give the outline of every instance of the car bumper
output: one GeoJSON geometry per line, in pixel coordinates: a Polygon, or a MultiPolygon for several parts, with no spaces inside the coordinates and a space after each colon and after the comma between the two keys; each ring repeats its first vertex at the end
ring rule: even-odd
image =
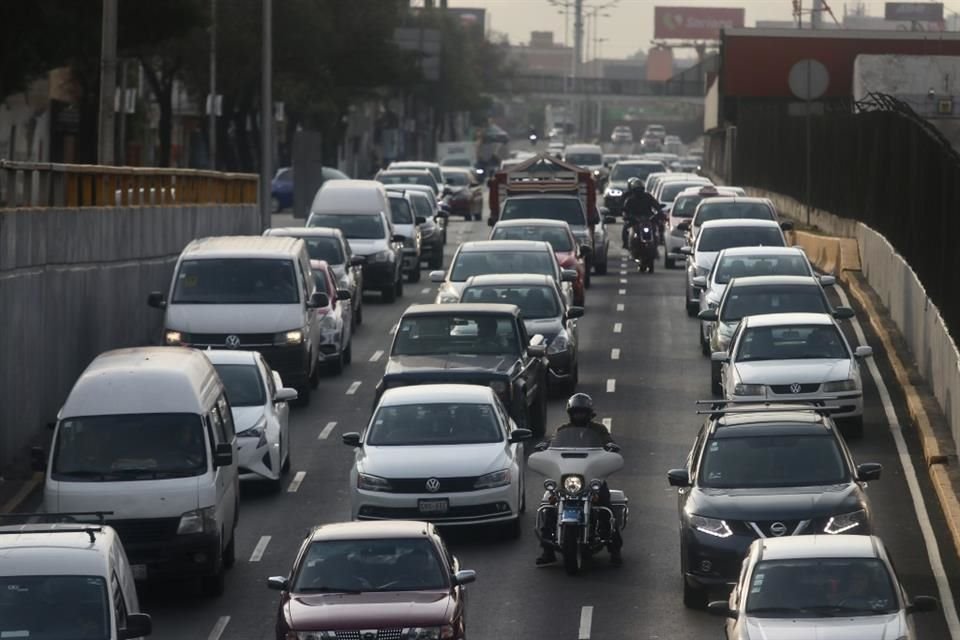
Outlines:
{"type": "MultiPolygon", "coordinates": [[[[176,578],[187,576],[205,576],[215,574],[219,566],[220,543],[218,534],[192,534],[169,538],[165,540],[146,543],[128,542],[121,536],[130,564],[135,567],[142,566],[146,569],[146,579],[167,577],[176,578]]],[[[135,568],[135,574],[140,572],[135,568]]]]}
{"type": "Polygon", "coordinates": [[[507,521],[518,517],[517,505],[518,491],[516,484],[506,486],[469,492],[442,494],[402,494],[354,490],[352,504],[353,520],[364,520],[408,519],[426,521],[441,525],[452,525],[456,526],[507,521]],[[446,498],[449,502],[449,510],[444,514],[422,513],[419,508],[419,500],[437,500],[446,498]]]}
{"type": "Polygon", "coordinates": [[[319,350],[318,359],[321,362],[335,361],[340,357],[342,349],[342,333],[338,331],[329,336],[322,339],[319,350]]]}
{"type": "Polygon", "coordinates": [[[395,285],[396,280],[395,263],[390,262],[380,263],[368,263],[363,265],[364,281],[364,290],[377,290],[395,285]]]}
{"type": "Polygon", "coordinates": [[[690,529],[685,532],[684,554],[684,577],[689,585],[700,588],[726,587],[736,582],[739,575],[744,557],[750,545],[755,538],[744,535],[734,535],[728,538],[722,539],[690,529]]]}
{"type": "Polygon", "coordinates": [[[263,446],[257,446],[259,438],[253,437],[238,437],[238,452],[237,461],[240,480],[259,479],[277,480],[280,476],[281,467],[279,442],[271,442],[269,437],[263,446]]]}
{"type": "Polygon", "coordinates": [[[782,401],[797,402],[808,400],[812,402],[821,401],[828,397],[827,403],[831,406],[838,407],[838,411],[831,411],[830,416],[835,419],[853,418],[862,416],[863,408],[863,397],[861,392],[826,393],[821,391],[810,393],[790,393],[780,394],[769,392],[764,395],[744,396],[729,396],[727,400],[732,400],[761,403],[782,401]]]}

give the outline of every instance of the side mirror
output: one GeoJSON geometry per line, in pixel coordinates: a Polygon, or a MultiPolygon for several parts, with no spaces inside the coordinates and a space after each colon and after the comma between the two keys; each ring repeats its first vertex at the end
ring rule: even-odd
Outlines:
{"type": "Polygon", "coordinates": [[[583,317],[585,313],[584,307],[572,306],[567,309],[565,316],[567,320],[579,318],[583,317]]]}
{"type": "Polygon", "coordinates": [[[286,577],[278,576],[274,576],[267,579],[267,585],[269,589],[274,590],[281,591],[285,591],[288,587],[288,580],[286,577]]]}
{"type": "Polygon", "coordinates": [[[825,287],[830,286],[834,286],[836,283],[836,278],[831,275],[821,275],[817,277],[820,285],[825,287]]]}
{"type": "Polygon", "coordinates": [[[337,298],[343,301],[347,301],[351,300],[352,296],[351,291],[344,289],[337,289],[337,298]]]}
{"type": "Polygon", "coordinates": [[[38,472],[45,472],[47,465],[47,456],[45,451],[40,447],[32,447],[30,452],[31,460],[31,470],[38,472]]]}
{"type": "Polygon", "coordinates": [[[362,266],[366,261],[364,257],[355,255],[351,257],[350,262],[351,266],[362,266]]]}
{"type": "Polygon", "coordinates": [[[711,353],[711,361],[715,362],[724,363],[729,362],[729,355],[727,352],[719,351],[711,353]]]}
{"type": "Polygon", "coordinates": [[[788,221],[784,221],[780,223],[780,225],[781,229],[785,231],[790,231],[794,229],[794,225],[793,222],[788,221]]]}
{"type": "Polygon", "coordinates": [[[518,428],[511,432],[509,438],[509,443],[518,443],[532,438],[532,431],[528,429],[518,428]]]}
{"type": "Polygon", "coordinates": [[[275,402],[287,402],[296,400],[298,397],[298,391],[292,388],[284,387],[279,389],[275,392],[274,399],[275,402]]]}
{"type": "Polygon", "coordinates": [[[459,570],[453,577],[453,582],[457,585],[462,586],[476,581],[476,572],[472,570],[459,570]]]}
{"type": "Polygon", "coordinates": [[[873,356],[873,351],[872,347],[868,346],[858,346],[855,350],[854,354],[856,358],[862,359],[873,356]]]}
{"type": "Polygon", "coordinates": [[[690,487],[690,479],[688,469],[673,469],[668,471],[667,478],[670,486],[679,487],[690,487]]]}
{"type": "Polygon", "coordinates": [[[128,613],[126,619],[126,626],[120,632],[119,637],[123,640],[145,637],[152,634],[152,619],[148,614],[140,613],[128,613]]]}
{"type": "Polygon", "coordinates": [[[695,288],[705,289],[707,285],[707,281],[706,276],[696,276],[692,279],[692,283],[695,288]]]}
{"type": "Polygon", "coordinates": [[[685,245],[681,247],[680,246],[679,251],[680,253],[685,255],[692,256],[694,253],[693,247],[689,245],[685,245]]]}
{"type": "Polygon", "coordinates": [[[855,313],[853,309],[849,307],[841,307],[843,306],[834,308],[832,313],[833,317],[840,320],[849,319],[854,317],[855,313]]]}
{"type": "Polygon", "coordinates": [[[717,321],[718,317],[717,308],[709,308],[703,310],[698,313],[698,319],[705,321],[717,321]]]}
{"type": "Polygon", "coordinates": [[[153,291],[148,294],[147,304],[151,307],[158,309],[162,309],[166,308],[167,304],[163,293],[159,291],[153,291]]]}
{"type": "Polygon", "coordinates": [[[314,292],[311,296],[307,306],[310,308],[321,308],[329,306],[330,303],[329,298],[326,293],[320,292],[314,292]]]}
{"type": "Polygon", "coordinates": [[[529,356],[538,358],[546,355],[547,346],[542,344],[534,344],[527,347],[527,352],[529,356]]]}
{"type": "Polygon", "coordinates": [[[422,216],[416,216],[415,218],[415,222],[417,225],[421,225],[426,223],[426,217],[422,216]]]}
{"type": "Polygon", "coordinates": [[[936,597],[928,596],[916,596],[908,607],[906,612],[911,613],[933,612],[938,610],[939,606],[939,602],[936,597]]]}
{"type": "Polygon", "coordinates": [[[391,237],[392,242],[399,243],[404,243],[406,240],[406,236],[404,236],[400,234],[395,234],[391,237]]]}
{"type": "Polygon", "coordinates": [[[727,601],[712,601],[707,605],[707,610],[710,615],[728,618],[735,619],[739,616],[736,611],[729,608],[727,601]]]}
{"type": "Polygon", "coordinates": [[[856,469],[857,480],[864,481],[870,481],[877,480],[881,477],[882,465],[879,463],[862,463],[857,466],[856,469]]]}
{"type": "Polygon", "coordinates": [[[440,270],[430,271],[429,277],[430,281],[436,283],[442,283],[445,278],[445,271],[440,270]]]}
{"type": "Polygon", "coordinates": [[[224,467],[232,465],[233,461],[233,445],[229,443],[221,443],[216,445],[213,463],[215,467],[224,467]]]}
{"type": "Polygon", "coordinates": [[[613,216],[609,215],[605,215],[603,219],[604,223],[607,224],[613,224],[616,222],[616,218],[613,216]]]}
{"type": "Polygon", "coordinates": [[[358,432],[349,432],[342,435],[342,440],[343,444],[353,447],[361,447],[361,434],[358,432]]]}
{"type": "Polygon", "coordinates": [[[562,282],[567,282],[571,283],[577,281],[577,273],[575,270],[567,269],[563,269],[561,274],[561,278],[562,282]]]}

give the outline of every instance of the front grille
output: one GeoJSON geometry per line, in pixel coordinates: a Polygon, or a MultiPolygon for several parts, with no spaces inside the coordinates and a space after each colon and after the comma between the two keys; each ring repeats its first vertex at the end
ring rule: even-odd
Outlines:
{"type": "Polygon", "coordinates": [[[227,342],[227,337],[234,336],[239,339],[239,343],[235,348],[239,348],[251,346],[273,345],[275,334],[271,333],[245,334],[232,334],[224,333],[222,334],[186,334],[182,337],[184,342],[194,346],[204,346],[225,347],[227,342]]]}
{"type": "Polygon", "coordinates": [[[176,536],[179,525],[179,518],[162,518],[156,519],[114,520],[106,522],[115,529],[124,545],[131,545],[161,543],[168,541],[176,536]]]}
{"type": "Polygon", "coordinates": [[[769,538],[786,537],[793,535],[798,535],[811,532],[809,531],[810,520],[795,520],[782,520],[748,521],[737,522],[736,525],[741,532],[756,538],[761,537],[769,538]],[[776,531],[783,531],[779,536],[776,531]]]}
{"type": "Polygon", "coordinates": [[[415,494],[438,493],[450,493],[474,491],[474,485],[477,479],[476,477],[457,477],[453,478],[435,478],[440,483],[438,489],[433,492],[428,491],[426,487],[427,482],[434,478],[395,479],[389,479],[393,493],[410,493],[415,494]]]}
{"type": "Polygon", "coordinates": [[[386,628],[388,629],[370,630],[355,630],[335,631],[336,640],[401,640],[405,634],[405,630],[401,628],[386,628]]]}
{"type": "Polygon", "coordinates": [[[804,383],[802,384],[796,384],[797,390],[794,390],[794,384],[778,385],[769,385],[774,394],[784,394],[788,395],[799,394],[805,394],[814,393],[818,391],[820,387],[820,383],[804,383]]]}
{"type": "Polygon", "coordinates": [[[336,353],[338,349],[338,346],[333,344],[320,344],[320,351],[325,355],[332,355],[336,353]]]}
{"type": "Polygon", "coordinates": [[[489,504],[464,506],[451,506],[446,513],[437,515],[426,515],[420,512],[417,507],[393,507],[365,506],[361,507],[358,514],[360,518],[374,519],[427,520],[438,523],[476,519],[480,520],[511,515],[510,506],[504,502],[498,502],[489,504]]]}

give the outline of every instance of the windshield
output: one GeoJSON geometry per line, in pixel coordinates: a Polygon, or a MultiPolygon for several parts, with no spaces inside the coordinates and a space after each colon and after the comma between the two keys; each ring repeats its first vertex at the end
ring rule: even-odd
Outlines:
{"type": "Polygon", "coordinates": [[[603,447],[606,442],[593,429],[579,428],[559,428],[550,440],[550,448],[596,448],[603,447]]]}
{"type": "Polygon", "coordinates": [[[245,365],[241,364],[215,364],[214,366],[225,387],[231,406],[238,407],[262,406],[266,403],[263,382],[258,366],[254,364],[245,365]]]}
{"type": "Polygon", "coordinates": [[[221,259],[184,260],[180,265],[176,278],[172,302],[178,304],[296,304],[300,300],[293,261],[287,259],[228,258],[221,259]]]}
{"type": "Polygon", "coordinates": [[[330,227],[340,229],[347,239],[383,239],[385,236],[382,218],[379,214],[348,214],[312,213],[308,226],[315,227],[330,227]]]}
{"type": "Polygon", "coordinates": [[[636,177],[644,181],[651,173],[656,172],[665,171],[664,165],[636,164],[616,164],[612,170],[609,178],[611,182],[626,182],[629,178],[636,177]]]}
{"type": "Polygon", "coordinates": [[[702,184],[702,182],[696,181],[670,181],[663,185],[659,198],[661,202],[666,203],[674,202],[677,196],[683,191],[691,186],[702,184]]]}
{"type": "Polygon", "coordinates": [[[466,173],[457,171],[444,171],[443,175],[446,183],[453,186],[467,186],[471,183],[466,173]]]}
{"type": "Polygon", "coordinates": [[[365,439],[367,446],[421,446],[475,444],[502,442],[504,438],[492,404],[481,404],[438,403],[430,404],[382,406],[372,420],[365,439]]]}
{"type": "Polygon", "coordinates": [[[573,252],[573,243],[569,232],[564,228],[550,227],[539,225],[531,225],[529,226],[512,226],[495,228],[494,232],[491,237],[492,240],[523,240],[544,241],[549,243],[555,252],[573,252]]]}
{"type": "Polygon", "coordinates": [[[767,436],[715,437],[705,446],[700,474],[700,486],[710,488],[742,488],[765,487],[822,486],[839,484],[847,482],[848,476],[841,453],[833,435],[771,435],[767,436]]]}
{"type": "Polygon", "coordinates": [[[738,348],[737,362],[768,360],[811,359],[848,359],[849,355],[846,345],[836,326],[826,325],[759,327],[750,327],[744,333],[738,348]]]}
{"type": "Polygon", "coordinates": [[[408,355],[412,356],[427,355],[515,355],[520,353],[519,341],[513,317],[488,314],[457,314],[453,312],[448,315],[429,315],[405,317],[401,320],[391,355],[408,355]]]}
{"type": "Polygon", "coordinates": [[[304,239],[306,244],[309,257],[312,260],[322,260],[327,262],[332,265],[343,264],[345,260],[342,249],[340,240],[334,237],[309,237],[304,239]]]}
{"type": "Polygon", "coordinates": [[[470,158],[464,157],[456,157],[452,158],[448,158],[444,159],[441,163],[442,166],[455,167],[471,167],[473,164],[470,158]]]}
{"type": "Polygon", "coordinates": [[[739,277],[766,276],[813,276],[811,270],[805,257],[797,254],[781,255],[757,255],[753,256],[739,254],[731,256],[726,255],[721,258],[715,269],[714,281],[723,284],[728,283],[732,278],[739,277]]]}
{"type": "Polygon", "coordinates": [[[785,285],[735,286],[725,297],[719,316],[720,320],[726,322],[739,322],[743,317],[775,313],[831,313],[830,309],[822,291],[818,285],[811,284],[807,285],[785,285]]]}
{"type": "Polygon", "coordinates": [[[570,154],[566,154],[564,158],[565,162],[580,166],[595,166],[603,164],[602,153],[572,153],[570,154]]]}
{"type": "Polygon", "coordinates": [[[560,314],[560,307],[555,289],[545,286],[506,286],[482,285],[465,288],[460,302],[469,303],[489,303],[512,304],[519,307],[525,319],[536,319],[557,318],[560,314]]]}
{"type": "Polygon", "coordinates": [[[567,198],[514,198],[506,200],[500,219],[504,220],[527,219],[546,219],[563,221],[572,226],[585,226],[586,222],[581,202],[577,197],[567,198]]]}
{"type": "Polygon", "coordinates": [[[33,640],[109,640],[111,636],[111,608],[104,579],[98,576],[54,575],[41,575],[11,576],[0,576],[0,638],[19,638],[33,640]]]}
{"type": "Polygon", "coordinates": [[[391,212],[391,220],[393,224],[410,225],[414,223],[414,219],[409,202],[404,198],[389,197],[391,212]]]}
{"type": "Polygon", "coordinates": [[[202,475],[207,470],[205,437],[200,416],[193,414],[124,414],[116,415],[69,418],[60,422],[57,432],[52,473],[53,479],[75,481],[117,481],[148,480],[202,475]]]}
{"type": "Polygon", "coordinates": [[[748,219],[775,220],[775,216],[772,210],[765,204],[753,202],[709,202],[702,204],[697,214],[696,225],[701,225],[708,221],[722,219],[748,219]]]}
{"type": "Polygon", "coordinates": [[[461,251],[458,255],[449,280],[456,282],[464,282],[471,276],[506,273],[526,273],[548,275],[556,278],[556,260],[553,254],[542,251],[461,251]]]}
{"type": "Polygon", "coordinates": [[[381,175],[376,179],[384,184],[414,184],[427,186],[436,189],[436,182],[430,173],[390,173],[381,175]]]}
{"type": "Polygon", "coordinates": [[[297,572],[292,591],[298,593],[388,592],[426,590],[445,590],[449,587],[444,567],[431,540],[425,537],[421,538],[340,540],[315,541],[310,545],[297,572]]]}
{"type": "Polygon", "coordinates": [[[697,252],[718,252],[724,249],[748,246],[786,246],[782,233],[779,228],[773,227],[714,227],[716,228],[705,229],[700,233],[697,248],[697,252]]]}
{"type": "Polygon", "coordinates": [[[900,606],[890,575],[885,564],[877,558],[804,558],[784,560],[768,560],[759,562],[754,570],[747,599],[746,612],[752,616],[764,618],[825,617],[846,617],[890,614],[899,610],[900,606]]]}

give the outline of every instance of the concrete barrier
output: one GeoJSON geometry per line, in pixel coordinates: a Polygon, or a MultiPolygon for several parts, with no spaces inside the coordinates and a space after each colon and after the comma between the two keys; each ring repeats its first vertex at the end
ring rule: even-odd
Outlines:
{"type": "Polygon", "coordinates": [[[158,207],[0,210],[0,455],[0,476],[23,476],[28,470],[27,448],[32,445],[48,443],[43,424],[53,420],[77,376],[97,354],[109,349],[155,343],[159,336],[162,314],[146,306],[147,292],[168,287],[174,263],[182,248],[194,238],[215,235],[260,234],[261,224],[256,205],[195,205],[158,207]]]}

